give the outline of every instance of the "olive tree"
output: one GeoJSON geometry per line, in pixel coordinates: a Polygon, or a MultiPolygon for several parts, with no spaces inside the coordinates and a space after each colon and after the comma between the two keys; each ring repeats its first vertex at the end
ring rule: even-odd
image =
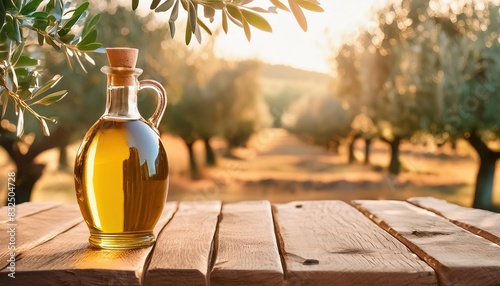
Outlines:
{"type": "Polygon", "coordinates": [[[370,55],[365,62],[366,69],[362,69],[362,78],[366,78],[369,85],[373,115],[372,119],[379,131],[380,138],[391,146],[391,157],[389,167],[389,173],[396,174],[400,173],[399,146],[402,141],[410,138],[419,131],[428,130],[432,127],[432,123],[437,121],[439,99],[435,95],[439,66],[439,59],[436,53],[438,33],[434,21],[429,21],[429,0],[422,0],[416,1],[403,0],[391,2],[377,13],[378,27],[371,32],[372,39],[366,47],[370,55]]]}
{"type": "Polygon", "coordinates": [[[438,133],[445,139],[449,137],[464,137],[479,155],[479,168],[477,173],[473,206],[486,209],[491,208],[492,202],[493,185],[496,163],[500,156],[500,151],[494,148],[491,143],[498,142],[500,135],[500,85],[499,81],[500,71],[500,44],[498,40],[498,33],[500,25],[499,1],[466,1],[463,6],[443,7],[435,6],[435,17],[439,19],[442,34],[440,38],[440,56],[442,64],[439,93],[441,110],[441,124],[438,133]]]}
{"type": "Polygon", "coordinates": [[[290,131],[306,141],[325,147],[329,149],[333,147],[336,151],[342,139],[346,138],[350,135],[351,127],[350,127],[353,117],[352,113],[346,110],[341,100],[332,94],[326,93],[317,95],[305,95],[290,107],[285,116],[286,119],[284,123],[286,128],[290,131]]]}
{"type": "Polygon", "coordinates": [[[206,88],[207,95],[213,102],[216,129],[216,133],[226,139],[228,146],[228,154],[234,147],[244,146],[253,133],[263,128],[271,125],[272,119],[262,94],[259,83],[260,63],[249,60],[226,66],[218,71],[208,82],[206,88]]]}
{"type": "MultiPolygon", "coordinates": [[[[361,113],[366,105],[363,96],[363,84],[360,77],[360,53],[355,45],[350,43],[343,43],[333,61],[335,70],[336,71],[332,87],[346,108],[353,117],[361,113]]],[[[359,130],[353,129],[350,142],[348,148],[349,152],[348,157],[349,164],[355,162],[354,149],[354,145],[357,139],[361,138],[364,134],[359,130]]]]}

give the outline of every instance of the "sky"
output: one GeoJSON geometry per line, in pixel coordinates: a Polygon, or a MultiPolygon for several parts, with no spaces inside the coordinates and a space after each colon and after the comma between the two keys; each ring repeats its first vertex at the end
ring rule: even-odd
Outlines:
{"type": "MultiPolygon", "coordinates": [[[[271,34],[252,28],[252,40],[248,42],[242,29],[234,25],[230,25],[228,35],[222,33],[216,40],[216,55],[230,59],[244,59],[251,58],[274,64],[283,64],[303,69],[327,73],[331,71],[329,59],[332,55],[332,48],[348,35],[356,31],[359,26],[367,24],[370,17],[371,7],[379,0],[319,0],[325,12],[319,13],[304,10],[308,24],[308,31],[304,32],[299,26],[292,14],[285,11],[280,11],[276,14],[263,14],[274,30],[271,34]]],[[[264,0],[254,0],[255,5],[270,3],[264,0]]]]}
{"type": "MultiPolygon", "coordinates": [[[[273,29],[271,33],[263,32],[251,26],[252,35],[250,43],[246,38],[243,29],[235,25],[229,21],[229,31],[227,35],[221,32],[215,40],[215,52],[217,56],[232,60],[257,59],[268,63],[288,65],[297,68],[325,73],[330,73],[332,68],[328,60],[333,56],[332,48],[339,45],[345,37],[349,38],[361,25],[366,25],[371,17],[370,13],[373,6],[384,2],[384,0],[319,0],[324,11],[320,13],[303,10],[308,23],[308,31],[304,32],[300,27],[291,13],[279,9],[277,14],[261,14],[269,22],[273,29]]],[[[176,24],[178,28],[175,38],[180,41],[184,42],[184,33],[186,13],[182,11],[176,24]]],[[[221,17],[220,12],[215,15],[215,20],[212,24],[206,19],[202,17],[213,31],[221,27],[221,17]]],[[[265,8],[271,5],[269,0],[254,0],[250,6],[257,6],[265,8]]],[[[151,1],[140,1],[140,10],[148,11],[151,1]]],[[[190,46],[195,49],[203,46],[198,44],[193,36],[190,46]]],[[[167,19],[164,13],[159,13],[159,19],[167,19]]],[[[205,41],[209,36],[205,33],[203,37],[205,41]]],[[[282,0],[283,4],[288,2],[286,0],[282,0]]]]}

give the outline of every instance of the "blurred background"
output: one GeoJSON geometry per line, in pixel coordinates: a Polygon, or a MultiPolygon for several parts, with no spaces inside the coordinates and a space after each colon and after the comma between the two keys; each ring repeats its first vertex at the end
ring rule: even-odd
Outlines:
{"type": "MultiPolygon", "coordinates": [[[[140,79],[155,79],[166,87],[169,102],[160,129],[170,162],[170,184],[168,200],[213,200],[232,201],[261,199],[276,202],[322,199],[404,199],[416,196],[432,196],[472,207],[475,195],[490,204],[476,206],[497,210],[500,205],[500,180],[494,175],[500,148],[500,1],[462,0],[403,0],[387,1],[365,0],[322,0],[323,13],[305,13],[309,26],[308,32],[304,33],[289,12],[265,15],[273,28],[272,34],[254,30],[249,43],[240,27],[230,26],[228,35],[220,31],[217,19],[213,24],[214,36],[204,34],[202,43],[185,44],[183,30],[171,39],[166,14],[149,12],[148,1],[142,1],[138,11],[131,11],[129,1],[94,1],[90,5],[91,13],[102,13],[98,26],[98,40],[106,47],[126,46],[140,49],[138,65],[144,72],[140,79]]],[[[87,73],[67,66],[63,55],[46,48],[44,57],[45,77],[58,73],[65,77],[57,87],[69,90],[69,96],[42,112],[59,117],[50,137],[43,137],[36,122],[25,123],[26,133],[14,146],[0,143],[0,163],[2,186],[7,186],[7,172],[18,169],[28,170],[32,180],[31,201],[53,201],[76,202],[73,174],[74,155],[85,133],[103,113],[105,104],[106,76],[99,71],[107,62],[104,54],[94,54],[95,66],[86,65],[87,73]],[[13,162],[12,155],[33,154],[13,162]]],[[[138,100],[143,117],[149,117],[155,106],[154,96],[142,91],[138,100]]],[[[7,130],[15,128],[8,120],[2,120],[1,127],[7,130]]],[[[0,201],[5,202],[6,188],[1,188],[0,201]]]]}

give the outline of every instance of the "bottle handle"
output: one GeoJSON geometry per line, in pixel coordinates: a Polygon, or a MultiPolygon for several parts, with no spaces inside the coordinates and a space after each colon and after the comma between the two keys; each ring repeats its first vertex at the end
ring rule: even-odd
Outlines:
{"type": "Polygon", "coordinates": [[[162,85],[158,82],[153,80],[140,80],[139,83],[139,91],[143,89],[151,89],[155,91],[157,95],[158,100],[156,109],[152,115],[148,120],[149,123],[158,129],[161,120],[165,111],[167,104],[167,95],[165,90],[162,85]]]}

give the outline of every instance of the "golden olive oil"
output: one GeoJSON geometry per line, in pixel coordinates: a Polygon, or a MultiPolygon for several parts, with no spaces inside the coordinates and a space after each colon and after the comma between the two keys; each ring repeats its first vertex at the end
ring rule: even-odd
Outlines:
{"type": "Polygon", "coordinates": [[[131,248],[152,245],[154,241],[153,229],[161,214],[166,200],[168,184],[168,165],[167,156],[158,134],[143,119],[131,120],[113,120],[101,118],[88,132],[78,152],[75,165],[75,180],[78,202],[83,216],[90,230],[91,235],[89,240],[92,246],[111,249],[131,248]]]}

